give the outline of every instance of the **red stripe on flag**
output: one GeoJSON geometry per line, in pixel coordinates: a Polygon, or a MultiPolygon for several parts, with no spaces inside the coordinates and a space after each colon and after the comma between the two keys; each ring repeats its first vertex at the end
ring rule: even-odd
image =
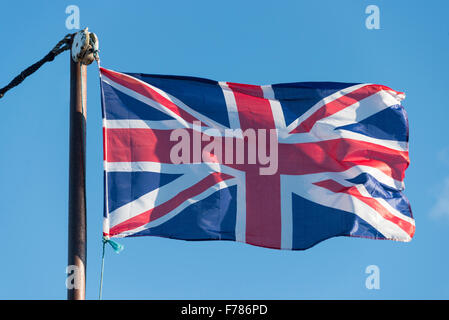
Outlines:
{"type": "Polygon", "coordinates": [[[402,219],[394,215],[378,202],[375,198],[367,197],[363,196],[355,186],[349,187],[344,186],[333,180],[329,179],[315,183],[314,184],[318,186],[322,187],[336,193],[345,193],[353,196],[360,200],[372,208],[381,215],[384,219],[389,221],[397,225],[403,230],[411,237],[413,237],[415,230],[415,226],[409,222],[402,219]]]}
{"type": "MultiPolygon", "coordinates": [[[[107,162],[123,162],[150,161],[164,163],[173,163],[170,157],[170,153],[173,147],[182,141],[170,141],[170,136],[173,130],[165,130],[145,128],[126,129],[126,128],[105,129],[108,149],[106,148],[107,162]]],[[[189,151],[190,159],[185,163],[199,163],[193,161],[193,153],[199,152],[206,158],[207,162],[212,162],[223,163],[222,161],[226,155],[226,151],[224,147],[225,139],[234,139],[232,138],[220,138],[222,142],[222,155],[221,159],[216,158],[212,153],[203,152],[204,147],[214,138],[203,133],[198,139],[204,138],[198,144],[198,150],[194,149],[193,144],[193,129],[184,129],[189,135],[189,151]]],[[[244,169],[245,165],[237,165],[229,164],[232,167],[244,169]]],[[[236,146],[236,142],[233,142],[232,146],[236,146]]]]}
{"type": "Polygon", "coordinates": [[[133,230],[159,218],[170,212],[186,201],[202,193],[211,187],[222,181],[224,181],[233,178],[233,176],[227,174],[215,172],[211,174],[191,187],[182,191],[169,200],[153,208],[116,225],[110,229],[109,235],[114,236],[126,231],[133,230]]]}
{"type": "MultiPolygon", "coordinates": [[[[297,175],[324,172],[341,172],[357,165],[362,165],[376,168],[396,180],[403,181],[406,170],[409,164],[409,151],[401,151],[392,149],[369,142],[349,139],[335,139],[310,143],[290,144],[279,144],[279,167],[279,173],[297,175]]],[[[123,162],[148,161],[166,163],[173,163],[170,158],[170,151],[178,141],[170,141],[171,130],[143,129],[105,129],[107,142],[106,151],[106,161],[111,162],[123,162]]],[[[227,164],[236,169],[246,171],[256,170],[260,165],[239,164],[227,164]]],[[[201,151],[209,141],[201,141],[201,151]]],[[[190,149],[190,154],[191,164],[194,150],[190,149]]],[[[192,142],[192,129],[187,129],[190,135],[192,142]]],[[[223,147],[223,155],[222,164],[225,154],[225,150],[223,147]]],[[[214,161],[213,157],[208,157],[209,161],[214,161]]]]}
{"type": "Polygon", "coordinates": [[[408,151],[400,151],[381,146],[373,143],[349,139],[333,139],[335,140],[320,141],[311,143],[291,144],[279,144],[279,169],[281,174],[295,174],[297,175],[324,172],[339,172],[344,171],[356,165],[362,165],[376,168],[398,181],[403,181],[406,170],[409,164],[409,155],[408,151]]]}
{"type": "MultiPolygon", "coordinates": [[[[390,91],[395,91],[388,87],[381,85],[366,85],[349,93],[326,104],[321,107],[313,113],[310,117],[305,120],[297,127],[289,133],[302,133],[309,132],[315,124],[318,121],[334,114],[378,92],[383,90],[390,91]]],[[[396,93],[401,94],[400,91],[396,93]]]]}
{"type": "Polygon", "coordinates": [[[107,128],[103,127],[103,156],[103,160],[106,161],[107,161],[107,134],[106,129],[107,128]]]}
{"type": "Polygon", "coordinates": [[[170,151],[173,145],[178,142],[170,141],[170,130],[162,130],[140,129],[106,129],[107,145],[107,162],[124,162],[145,161],[149,161],[165,163],[172,163],[170,159],[170,151]]]}
{"type": "Polygon", "coordinates": [[[110,70],[102,68],[100,68],[101,73],[108,77],[110,79],[119,84],[144,96],[160,104],[166,108],[170,110],[181,117],[189,123],[193,123],[193,121],[199,121],[199,120],[163,96],[153,89],[147,84],[139,80],[127,75],[110,70]]]}
{"type": "MultiPolygon", "coordinates": [[[[281,248],[281,206],[280,177],[279,173],[272,175],[260,175],[259,169],[262,165],[254,166],[247,166],[245,178],[246,182],[246,242],[251,244],[273,248],[281,248]]],[[[263,98],[263,92],[260,86],[228,83],[229,88],[233,91],[239,115],[240,124],[243,131],[247,129],[271,129],[275,127],[271,106],[269,101],[263,98]]]]}

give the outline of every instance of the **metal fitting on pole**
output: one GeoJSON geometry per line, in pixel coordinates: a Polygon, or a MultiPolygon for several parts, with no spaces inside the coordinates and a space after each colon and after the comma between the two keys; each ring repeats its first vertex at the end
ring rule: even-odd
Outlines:
{"type": "Polygon", "coordinates": [[[75,34],[72,44],[71,55],[74,62],[79,62],[85,65],[90,65],[94,60],[98,61],[99,57],[98,55],[99,49],[99,44],[97,36],[93,33],[88,31],[88,27],[75,34]]]}

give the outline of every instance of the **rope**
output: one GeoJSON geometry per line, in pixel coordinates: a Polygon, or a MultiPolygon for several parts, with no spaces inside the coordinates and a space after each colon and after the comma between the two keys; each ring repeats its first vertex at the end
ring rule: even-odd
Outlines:
{"type": "Polygon", "coordinates": [[[110,245],[117,254],[124,250],[124,246],[112,240],[107,237],[103,237],[102,240],[103,245],[102,256],[101,270],[100,281],[99,296],[99,300],[103,299],[102,298],[103,281],[104,269],[105,251],[105,247],[107,243],[110,245]]]}
{"type": "Polygon", "coordinates": [[[102,242],[103,242],[102,256],[101,269],[100,283],[99,294],[99,300],[102,300],[102,294],[103,282],[104,266],[105,252],[105,248],[107,241],[103,238],[102,242]]]}
{"type": "Polygon", "coordinates": [[[5,95],[5,93],[25,80],[29,76],[38,70],[41,66],[47,62],[53,61],[56,56],[65,51],[70,49],[71,45],[71,39],[74,34],[67,34],[62,40],[58,42],[52,50],[45,56],[40,60],[29,67],[23,71],[17,76],[6,86],[0,89],[0,99],[5,95]]]}

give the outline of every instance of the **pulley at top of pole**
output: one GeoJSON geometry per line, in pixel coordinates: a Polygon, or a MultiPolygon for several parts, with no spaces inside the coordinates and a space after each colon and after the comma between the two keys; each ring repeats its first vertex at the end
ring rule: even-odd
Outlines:
{"type": "Polygon", "coordinates": [[[99,43],[98,38],[95,33],[89,32],[87,27],[86,29],[81,30],[75,34],[72,41],[71,54],[72,58],[75,63],[79,62],[84,65],[89,65],[95,60],[99,61],[98,51],[99,53],[99,43]]]}

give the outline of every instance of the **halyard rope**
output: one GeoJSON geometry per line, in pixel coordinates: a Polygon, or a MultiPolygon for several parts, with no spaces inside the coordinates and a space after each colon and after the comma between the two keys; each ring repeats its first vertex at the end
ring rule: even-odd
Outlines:
{"type": "Polygon", "coordinates": [[[124,246],[112,240],[107,237],[103,237],[102,240],[103,246],[102,257],[101,268],[100,281],[99,296],[99,300],[103,299],[102,298],[103,281],[104,269],[105,251],[105,247],[107,243],[113,248],[116,253],[120,253],[124,248],[124,246]]]}
{"type": "Polygon", "coordinates": [[[99,296],[99,300],[103,299],[102,298],[103,279],[104,269],[105,250],[106,241],[103,237],[102,243],[103,241],[102,253],[101,270],[100,281],[99,296]]]}
{"type": "Polygon", "coordinates": [[[52,50],[45,56],[40,60],[29,67],[23,71],[17,76],[6,86],[0,89],[0,99],[4,96],[7,91],[18,85],[26,78],[38,70],[41,66],[47,62],[53,61],[55,57],[66,50],[70,50],[71,46],[71,39],[74,34],[67,34],[62,40],[58,42],[52,50]]]}

